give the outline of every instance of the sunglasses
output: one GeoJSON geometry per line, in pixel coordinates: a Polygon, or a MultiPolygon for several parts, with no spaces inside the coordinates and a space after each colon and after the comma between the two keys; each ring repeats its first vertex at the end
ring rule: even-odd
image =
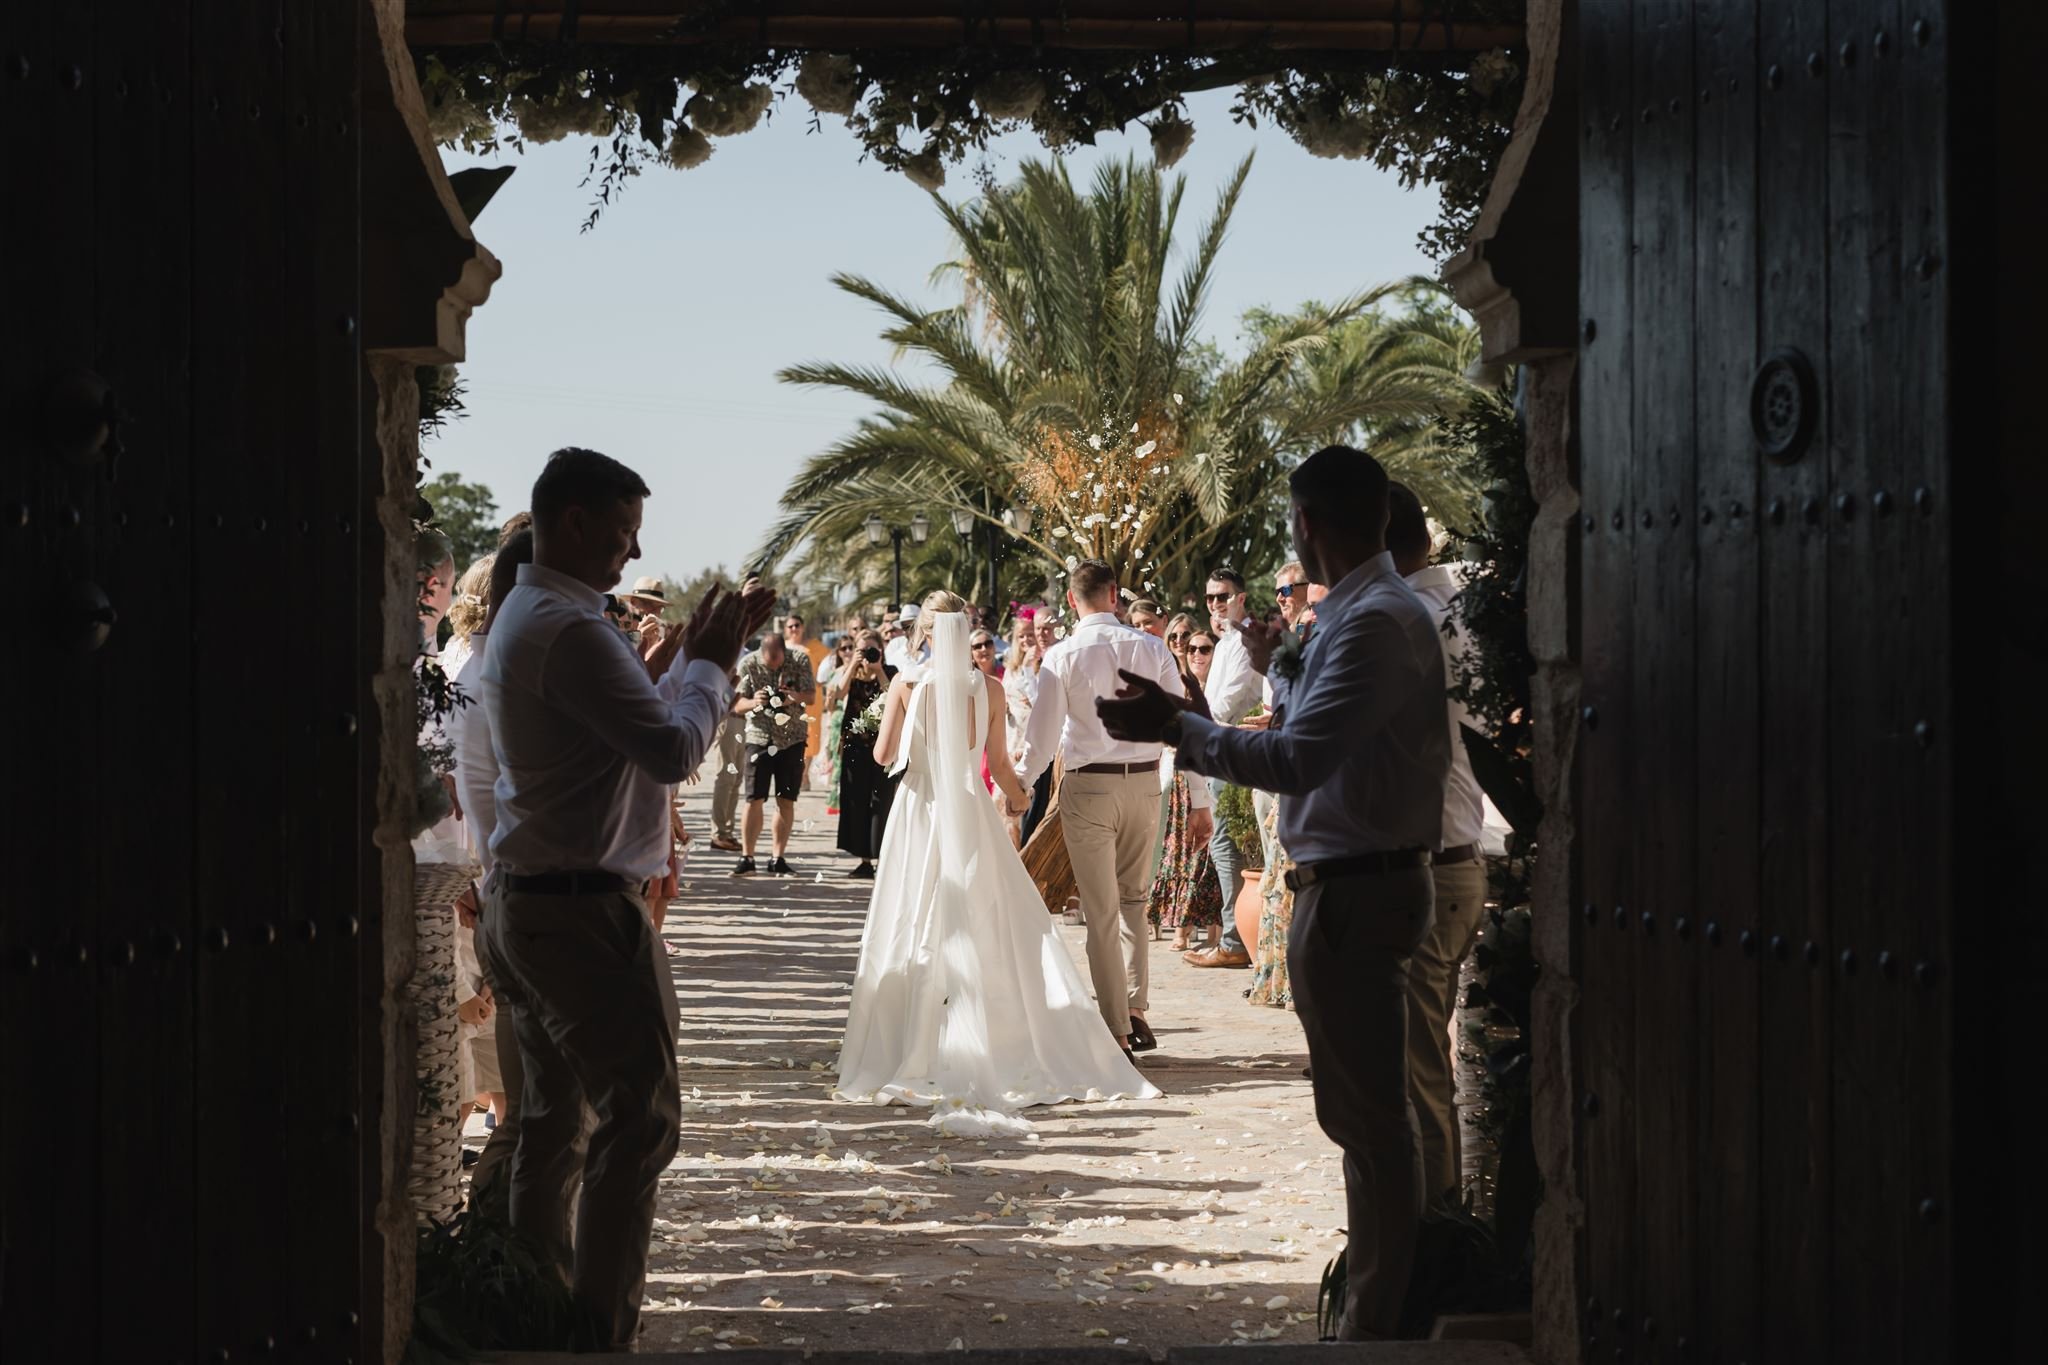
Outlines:
{"type": "Polygon", "coordinates": [[[1205,600],[1210,603],[1227,602],[1240,594],[1233,591],[1205,594],[1205,600]]]}
{"type": "Polygon", "coordinates": [[[1184,642],[1190,638],[1190,633],[1186,631],[1170,632],[1166,637],[1169,642],[1184,642]]]}
{"type": "Polygon", "coordinates": [[[1202,655],[1209,655],[1214,653],[1216,646],[1212,645],[1195,646],[1191,645],[1188,648],[1191,653],[1202,655]]]}
{"type": "Polygon", "coordinates": [[[1282,599],[1291,599],[1297,591],[1304,585],[1295,583],[1279,584],[1276,589],[1277,596],[1282,599]]]}
{"type": "Polygon", "coordinates": [[[977,652],[989,650],[993,648],[991,642],[980,642],[972,645],[972,650],[977,652]]]}

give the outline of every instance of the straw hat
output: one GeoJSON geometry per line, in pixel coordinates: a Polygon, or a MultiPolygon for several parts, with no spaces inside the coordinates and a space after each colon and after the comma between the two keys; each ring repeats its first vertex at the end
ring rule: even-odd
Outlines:
{"type": "Polygon", "coordinates": [[[655,576],[640,576],[634,583],[631,591],[618,595],[623,599],[659,610],[669,605],[665,595],[665,587],[662,579],[655,576]]]}

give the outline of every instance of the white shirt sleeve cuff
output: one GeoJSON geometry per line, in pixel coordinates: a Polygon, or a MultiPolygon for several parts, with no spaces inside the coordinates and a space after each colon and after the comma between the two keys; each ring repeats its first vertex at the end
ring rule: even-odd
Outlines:
{"type": "Polygon", "coordinates": [[[730,680],[726,672],[709,661],[693,659],[687,661],[682,680],[685,686],[696,686],[705,688],[718,699],[721,706],[730,706],[734,693],[730,680]]]}

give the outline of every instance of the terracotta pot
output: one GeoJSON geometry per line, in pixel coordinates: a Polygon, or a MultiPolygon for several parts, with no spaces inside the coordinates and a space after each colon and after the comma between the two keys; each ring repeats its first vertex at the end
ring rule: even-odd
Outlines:
{"type": "Polygon", "coordinates": [[[1247,869],[1242,872],[1243,885],[1234,905],[1233,911],[1237,932],[1247,951],[1256,959],[1258,952],[1258,936],[1264,906],[1262,870],[1247,869]]]}

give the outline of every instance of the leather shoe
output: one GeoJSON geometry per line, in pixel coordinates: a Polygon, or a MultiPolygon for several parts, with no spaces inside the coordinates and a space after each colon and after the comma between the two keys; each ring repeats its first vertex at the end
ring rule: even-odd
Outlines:
{"type": "Polygon", "coordinates": [[[1248,968],[1251,963],[1250,954],[1240,951],[1234,952],[1218,947],[1183,955],[1183,961],[1191,966],[1199,968],[1248,968]]]}
{"type": "Polygon", "coordinates": [[[1158,1040],[1142,1017],[1135,1015],[1130,1015],[1129,1049],[1134,1052],[1140,1052],[1154,1050],[1159,1046],[1158,1040]]]}
{"type": "Polygon", "coordinates": [[[710,840],[710,847],[717,850],[728,852],[741,852],[741,846],[736,840],[723,836],[716,836],[710,840]]]}

